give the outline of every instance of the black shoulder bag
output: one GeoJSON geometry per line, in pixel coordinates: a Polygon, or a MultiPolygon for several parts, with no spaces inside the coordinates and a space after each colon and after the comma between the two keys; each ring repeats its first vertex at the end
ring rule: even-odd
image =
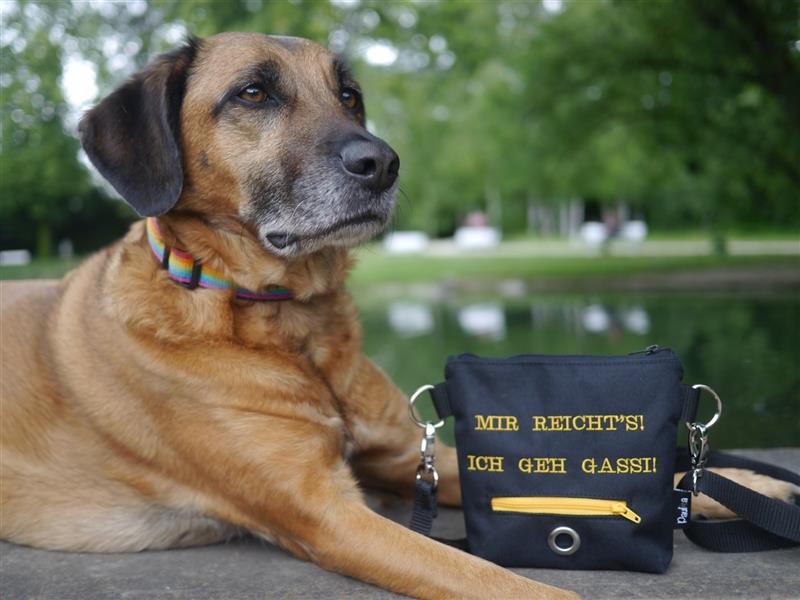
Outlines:
{"type": "Polygon", "coordinates": [[[682,384],[683,369],[679,358],[670,349],[655,347],[626,356],[561,356],[521,355],[499,360],[464,354],[448,358],[444,383],[420,388],[411,399],[412,418],[425,429],[411,528],[428,536],[436,509],[436,474],[433,449],[435,429],[453,415],[467,540],[448,542],[503,566],[578,569],[620,569],[661,573],[670,565],[673,549],[673,528],[680,527],[693,542],[717,552],[739,552],[781,548],[800,544],[800,506],[771,499],[705,469],[709,466],[744,468],[800,485],[800,476],[785,469],[726,454],[709,452],[708,431],[720,417],[722,406],[718,396],[708,386],[682,384]],[[702,492],[731,509],[740,518],[720,521],[689,520],[691,496],[702,492]],[[414,401],[425,389],[430,391],[440,422],[435,424],[418,421],[413,410],[414,401]],[[700,391],[708,392],[717,402],[716,414],[707,424],[695,422],[700,391]],[[689,427],[689,452],[676,450],[677,428],[681,420],[689,427]],[[677,489],[672,489],[675,471],[688,471],[677,489]]]}

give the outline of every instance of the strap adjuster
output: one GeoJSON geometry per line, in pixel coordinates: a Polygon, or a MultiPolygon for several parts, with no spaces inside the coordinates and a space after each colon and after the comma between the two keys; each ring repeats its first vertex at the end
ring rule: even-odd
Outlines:
{"type": "Polygon", "coordinates": [[[194,259],[192,267],[191,280],[186,285],[187,289],[193,290],[197,288],[201,279],[202,267],[201,261],[198,259],[194,259]]]}
{"type": "Polygon", "coordinates": [[[169,260],[171,252],[171,248],[169,245],[165,245],[163,254],[161,262],[162,267],[169,272],[169,260]]]}

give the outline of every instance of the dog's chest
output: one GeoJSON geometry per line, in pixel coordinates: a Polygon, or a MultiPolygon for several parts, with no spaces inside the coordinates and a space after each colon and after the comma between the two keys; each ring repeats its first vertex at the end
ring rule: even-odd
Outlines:
{"type": "Polygon", "coordinates": [[[309,411],[304,417],[316,421],[341,435],[342,455],[349,456],[353,450],[349,411],[361,357],[361,329],[355,307],[349,295],[342,292],[328,295],[305,303],[295,303],[264,307],[239,312],[235,319],[237,336],[262,357],[265,368],[269,370],[279,363],[292,363],[305,380],[302,385],[304,395],[308,402],[303,410],[309,411]]]}

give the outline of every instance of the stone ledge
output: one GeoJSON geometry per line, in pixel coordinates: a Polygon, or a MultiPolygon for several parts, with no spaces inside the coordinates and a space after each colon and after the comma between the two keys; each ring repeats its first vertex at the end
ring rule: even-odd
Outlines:
{"type": "MultiPolygon", "coordinates": [[[[395,598],[399,596],[349,578],[324,571],[312,564],[298,560],[266,543],[249,538],[226,544],[188,549],[127,554],[80,554],[43,551],[0,542],[0,596],[7,599],[95,600],[103,598],[146,599],[245,600],[269,598],[338,598],[371,599],[395,598]]],[[[675,559],[665,575],[607,571],[563,571],[536,569],[515,570],[526,577],[577,591],[587,598],[662,598],[672,600],[683,598],[797,598],[800,594],[800,548],[752,554],[715,554],[694,546],[679,532],[675,533],[675,559]]],[[[745,455],[800,471],[800,448],[738,451],[745,455]]],[[[434,533],[443,537],[457,537],[464,534],[460,510],[441,510],[434,533]]],[[[372,498],[371,502],[376,510],[404,524],[411,510],[407,504],[372,498]]],[[[486,590],[486,598],[492,598],[491,590],[486,590]]]]}

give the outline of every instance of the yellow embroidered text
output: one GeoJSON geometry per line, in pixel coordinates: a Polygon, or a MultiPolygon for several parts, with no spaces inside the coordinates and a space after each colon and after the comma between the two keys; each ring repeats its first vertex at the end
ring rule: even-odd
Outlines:
{"type": "Polygon", "coordinates": [[[518,462],[518,469],[523,472],[530,474],[566,474],[566,458],[562,457],[523,457],[518,462]]]}
{"type": "Polygon", "coordinates": [[[467,469],[471,471],[503,472],[503,468],[504,456],[491,456],[471,455],[467,455],[467,469]]]}
{"type": "Polygon", "coordinates": [[[519,431],[519,426],[518,419],[514,416],[494,415],[475,415],[475,425],[474,429],[477,431],[519,431]]]}
{"type": "Polygon", "coordinates": [[[629,415],[623,414],[616,414],[612,415],[566,415],[532,416],[532,431],[629,431],[644,430],[644,415],[638,414],[629,415]]]}
{"type": "Polygon", "coordinates": [[[581,468],[584,473],[591,474],[643,474],[656,473],[656,457],[623,457],[612,460],[606,457],[601,460],[593,458],[587,458],[582,461],[581,468]]]}

